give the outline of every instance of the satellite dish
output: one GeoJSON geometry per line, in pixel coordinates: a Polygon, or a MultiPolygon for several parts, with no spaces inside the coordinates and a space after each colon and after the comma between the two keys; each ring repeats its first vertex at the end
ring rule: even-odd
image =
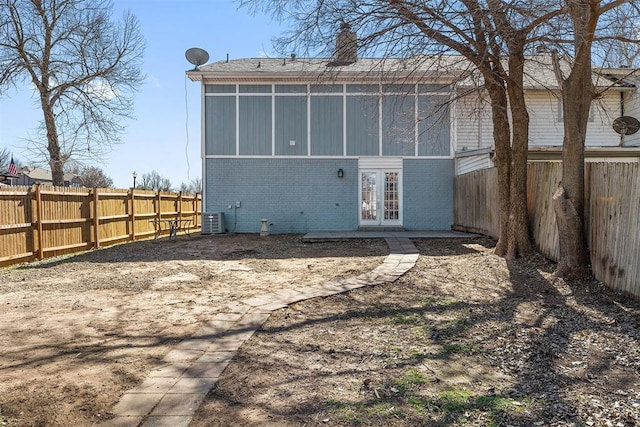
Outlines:
{"type": "Polygon", "coordinates": [[[194,69],[195,70],[201,65],[206,63],[209,59],[209,53],[203,49],[199,48],[190,48],[185,52],[185,56],[188,61],[195,66],[194,69]]]}
{"type": "Polygon", "coordinates": [[[640,128],[640,121],[633,117],[629,116],[622,116],[617,118],[613,122],[613,128],[615,132],[621,135],[630,135],[636,133],[640,128]]]}

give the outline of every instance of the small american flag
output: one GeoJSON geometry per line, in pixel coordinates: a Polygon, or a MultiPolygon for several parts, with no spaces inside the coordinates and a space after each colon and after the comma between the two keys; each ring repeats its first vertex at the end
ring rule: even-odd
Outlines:
{"type": "Polygon", "coordinates": [[[17,175],[17,169],[12,156],[11,161],[8,170],[8,174],[13,176],[17,175]]]}

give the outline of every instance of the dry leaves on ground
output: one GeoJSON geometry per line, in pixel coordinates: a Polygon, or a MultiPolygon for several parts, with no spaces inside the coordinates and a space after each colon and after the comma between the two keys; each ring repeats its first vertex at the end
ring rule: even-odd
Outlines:
{"type": "MultiPolygon", "coordinates": [[[[244,345],[196,414],[191,426],[453,426],[563,425],[626,426],[640,424],[640,304],[606,290],[598,282],[566,283],[552,276],[553,264],[539,256],[508,262],[492,254],[493,241],[485,239],[441,240],[414,240],[421,254],[416,267],[396,282],[296,304],[274,312],[260,331],[244,345]]],[[[5,343],[0,358],[0,426],[87,426],[106,417],[123,392],[137,385],[173,346],[230,303],[275,289],[302,286],[369,271],[381,262],[388,250],[381,239],[306,244],[297,236],[255,236],[237,235],[142,242],[105,249],[79,256],[0,271],[0,342],[5,343]]]]}
{"type": "Polygon", "coordinates": [[[640,305],[610,292],[595,282],[569,284],[552,277],[553,264],[539,256],[508,262],[492,254],[493,241],[483,239],[466,240],[416,240],[421,256],[416,267],[397,282],[312,301],[302,302],[274,313],[259,333],[247,343],[201,407],[193,426],[259,425],[264,426],[447,426],[454,425],[477,426],[640,426],[640,305]]]}

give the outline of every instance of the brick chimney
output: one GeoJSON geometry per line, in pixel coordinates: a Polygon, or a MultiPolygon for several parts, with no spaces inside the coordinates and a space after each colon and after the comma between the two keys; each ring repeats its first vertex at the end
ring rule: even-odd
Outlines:
{"type": "Polygon", "coordinates": [[[338,64],[349,64],[357,62],[357,34],[351,30],[350,24],[343,22],[340,27],[340,31],[337,36],[336,43],[336,51],[335,62],[338,64]]]}

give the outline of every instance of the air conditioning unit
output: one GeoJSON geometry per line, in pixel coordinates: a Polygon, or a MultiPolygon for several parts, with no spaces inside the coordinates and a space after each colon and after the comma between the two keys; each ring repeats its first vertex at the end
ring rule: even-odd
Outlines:
{"type": "Polygon", "coordinates": [[[224,216],[224,212],[202,212],[202,234],[220,234],[225,233],[224,216]]]}

